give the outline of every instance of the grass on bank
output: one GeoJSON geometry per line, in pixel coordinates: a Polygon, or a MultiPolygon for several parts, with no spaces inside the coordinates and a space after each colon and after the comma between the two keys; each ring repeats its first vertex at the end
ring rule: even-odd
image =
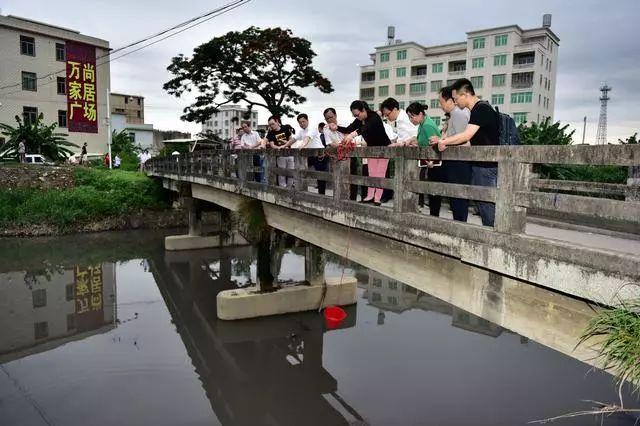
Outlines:
{"type": "Polygon", "coordinates": [[[604,309],[590,321],[581,338],[579,344],[582,344],[593,338],[601,339],[599,355],[605,370],[611,370],[619,379],[619,385],[625,381],[631,385],[635,392],[640,392],[640,299],[626,302],[617,307],[604,309]]]}
{"type": "Polygon", "coordinates": [[[162,187],[160,182],[149,178],[145,174],[120,170],[106,170],[86,168],[77,168],[74,172],[76,187],[67,189],[45,190],[24,188],[0,189],[0,227],[48,224],[63,229],[73,225],[128,213],[142,209],[162,209],[168,206],[168,194],[162,187]]]}

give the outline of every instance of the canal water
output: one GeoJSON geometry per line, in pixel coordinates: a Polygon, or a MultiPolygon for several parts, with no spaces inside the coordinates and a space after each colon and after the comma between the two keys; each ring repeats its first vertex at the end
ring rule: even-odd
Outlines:
{"type": "MultiPolygon", "coordinates": [[[[521,283],[488,281],[435,283],[433,294],[412,287],[327,253],[326,276],[355,275],[358,279],[358,304],[347,308],[348,317],[338,330],[326,330],[321,315],[315,312],[233,322],[216,320],[216,295],[220,290],[246,286],[256,282],[256,253],[252,247],[168,253],[163,250],[163,234],[154,232],[125,232],[45,239],[0,240],[0,426],[58,425],[518,425],[592,407],[585,400],[616,402],[617,392],[613,377],[582,361],[589,353],[573,349],[576,336],[592,312],[587,304],[521,283]]],[[[283,238],[278,252],[279,280],[286,282],[304,280],[304,242],[283,238]]],[[[583,417],[560,420],[555,425],[600,425],[601,418],[583,417]]],[[[604,425],[633,425],[635,419],[619,415],[603,418],[604,425]]],[[[640,401],[624,390],[625,405],[638,406],[640,401]]]]}

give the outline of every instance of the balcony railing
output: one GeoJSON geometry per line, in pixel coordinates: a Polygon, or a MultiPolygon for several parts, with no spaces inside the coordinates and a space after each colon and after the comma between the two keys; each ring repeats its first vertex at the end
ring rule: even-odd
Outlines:
{"type": "Polygon", "coordinates": [[[461,76],[465,74],[466,70],[466,69],[464,70],[449,70],[449,75],[456,76],[461,76]]]}
{"type": "Polygon", "coordinates": [[[427,74],[412,74],[411,76],[411,80],[419,81],[426,80],[427,78],[427,74]]]}
{"type": "Polygon", "coordinates": [[[533,88],[533,81],[527,81],[525,82],[512,82],[511,88],[515,89],[533,88]]]}
{"type": "Polygon", "coordinates": [[[532,62],[514,62],[513,67],[515,69],[531,68],[532,67],[535,65],[535,61],[530,61],[532,62]]]}

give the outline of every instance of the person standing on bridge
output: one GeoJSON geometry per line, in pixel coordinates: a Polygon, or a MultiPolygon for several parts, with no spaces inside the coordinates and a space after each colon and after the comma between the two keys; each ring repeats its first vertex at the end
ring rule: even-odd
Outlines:
{"type": "MultiPolygon", "coordinates": [[[[270,147],[275,150],[285,149],[290,147],[295,141],[294,136],[294,131],[292,127],[288,125],[282,125],[279,116],[270,116],[268,122],[269,130],[266,137],[270,147]]],[[[293,156],[278,156],[276,162],[278,168],[294,169],[295,167],[293,156]]],[[[278,184],[282,187],[291,187],[293,184],[293,178],[285,176],[278,175],[278,184]]]]}
{"type": "MultiPolygon", "coordinates": [[[[261,138],[257,131],[252,130],[250,126],[250,121],[243,121],[241,124],[242,135],[240,139],[241,141],[241,147],[244,149],[260,149],[262,144],[261,138]]],[[[263,167],[263,156],[255,154],[252,158],[254,167],[263,167]]],[[[257,182],[263,182],[264,174],[263,172],[254,172],[254,180],[257,182]]]]}
{"type": "MultiPolygon", "coordinates": [[[[324,147],[321,141],[319,132],[317,130],[309,128],[309,123],[308,114],[302,113],[297,116],[297,121],[302,131],[296,133],[294,137],[296,141],[292,146],[293,148],[304,149],[320,149],[324,147]]],[[[308,157],[308,165],[312,167],[317,171],[326,171],[326,168],[321,167],[325,164],[323,160],[319,162],[317,155],[312,157],[308,157]]],[[[326,188],[326,181],[317,180],[318,194],[324,195],[326,188]]]]}
{"type": "MultiPolygon", "coordinates": [[[[324,128],[325,144],[334,147],[338,147],[342,142],[344,138],[344,134],[338,131],[339,124],[338,123],[336,110],[331,107],[324,110],[323,115],[327,124],[324,128]]],[[[358,174],[358,158],[353,155],[350,159],[350,174],[358,174]]],[[[349,200],[356,201],[359,190],[359,186],[351,184],[350,187],[350,193],[349,200]]],[[[364,200],[367,194],[367,186],[361,186],[360,191],[361,200],[364,200]]],[[[362,176],[368,176],[368,170],[367,165],[362,165],[362,176]]]]}
{"type": "MultiPolygon", "coordinates": [[[[347,127],[338,127],[337,130],[345,134],[344,143],[350,143],[356,136],[361,136],[368,146],[387,146],[391,144],[389,137],[385,129],[382,119],[376,112],[371,110],[366,102],[359,100],[351,102],[350,109],[355,119],[352,124],[347,127]]],[[[381,178],[384,178],[389,161],[387,158],[367,158],[369,176],[381,178]]],[[[382,188],[369,187],[367,197],[360,202],[365,203],[372,203],[377,206],[381,206],[382,188]]]]}
{"type": "MultiPolygon", "coordinates": [[[[464,131],[469,122],[470,112],[466,109],[461,109],[455,104],[451,87],[448,86],[441,89],[439,99],[440,107],[449,117],[446,128],[446,136],[451,137],[464,131]]],[[[463,161],[443,161],[441,167],[443,182],[465,185],[469,185],[471,180],[471,166],[469,162],[463,161]]],[[[453,215],[454,220],[466,222],[468,217],[469,200],[460,198],[448,198],[453,215]]],[[[439,205],[437,209],[439,214],[441,200],[441,196],[433,196],[439,199],[435,202],[439,205]]],[[[434,140],[437,140],[437,136],[433,136],[434,140]]],[[[470,145],[466,143],[462,145],[470,145]]]]}
{"type": "MultiPolygon", "coordinates": [[[[452,85],[452,95],[457,106],[462,109],[469,109],[470,113],[469,123],[463,132],[443,138],[432,139],[431,143],[437,146],[439,151],[443,151],[450,145],[458,145],[470,142],[472,146],[484,146],[499,145],[499,133],[497,113],[488,102],[482,101],[476,96],[472,83],[467,79],[460,79],[452,85]]],[[[475,162],[471,168],[471,185],[497,187],[497,164],[493,162],[475,162]]],[[[476,201],[481,218],[483,226],[494,226],[495,216],[495,203],[476,201]]]]}
{"type": "MultiPolygon", "coordinates": [[[[418,125],[417,138],[409,142],[409,146],[413,144],[416,139],[418,147],[425,147],[429,146],[430,140],[434,136],[439,138],[441,135],[440,131],[435,123],[426,113],[428,106],[415,102],[407,107],[406,111],[413,124],[418,125]]],[[[436,163],[432,161],[427,161],[428,171],[426,175],[427,180],[433,182],[441,182],[445,181],[441,167],[441,163],[436,163]]],[[[428,194],[429,204],[430,216],[439,216],[441,197],[428,194]]],[[[422,164],[424,160],[419,160],[422,164]]],[[[425,178],[421,175],[421,180],[425,178]]]]}

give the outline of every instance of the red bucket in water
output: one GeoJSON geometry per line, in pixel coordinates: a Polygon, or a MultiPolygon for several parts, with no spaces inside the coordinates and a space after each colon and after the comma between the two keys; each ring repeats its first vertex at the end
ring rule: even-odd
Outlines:
{"type": "Polygon", "coordinates": [[[342,308],[335,306],[329,306],[324,309],[324,314],[325,322],[327,329],[334,329],[340,326],[343,320],[346,318],[347,314],[342,308]]]}

